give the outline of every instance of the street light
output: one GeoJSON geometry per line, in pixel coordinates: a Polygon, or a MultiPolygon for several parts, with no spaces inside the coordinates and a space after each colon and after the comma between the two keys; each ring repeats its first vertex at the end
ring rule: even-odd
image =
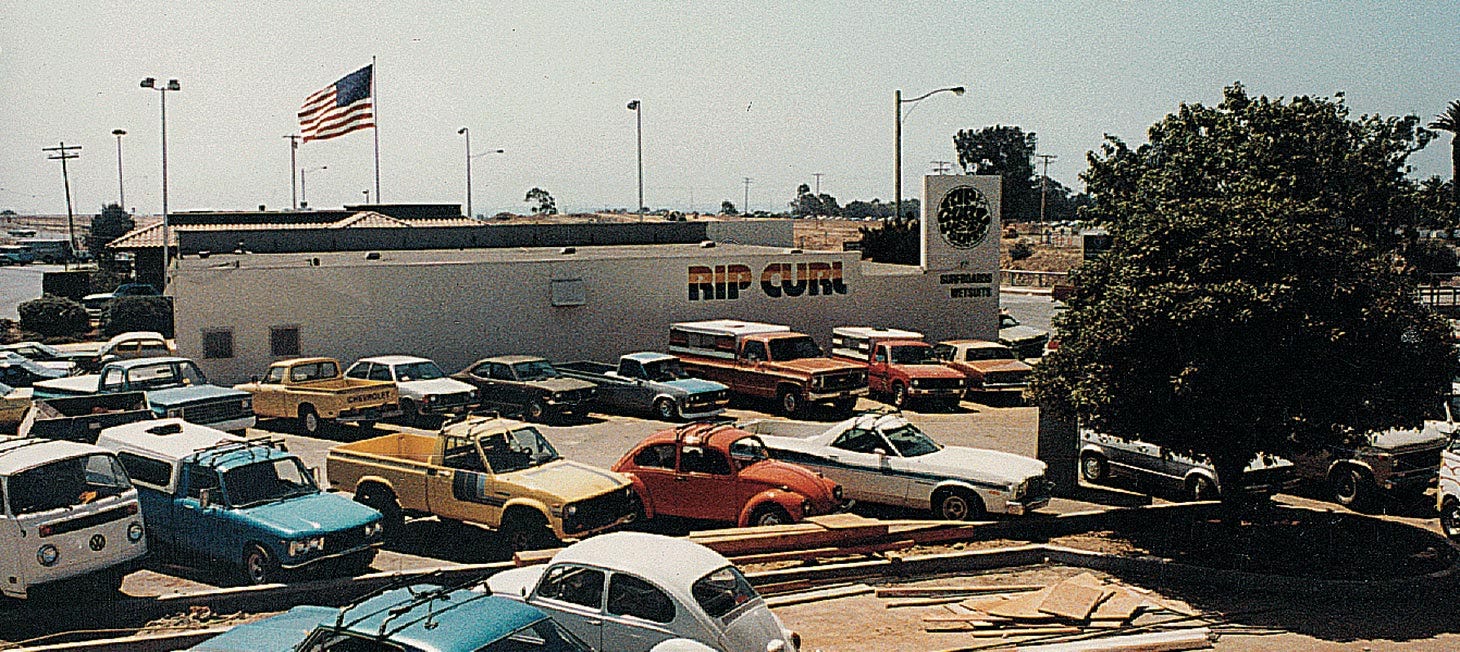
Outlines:
{"type": "Polygon", "coordinates": [[[321,171],[329,168],[326,166],[320,166],[312,168],[301,169],[299,178],[300,194],[300,207],[307,207],[307,196],[306,173],[313,171],[321,171]]]}
{"type": "Polygon", "coordinates": [[[364,203],[367,205],[370,203],[370,189],[366,189],[362,191],[365,199],[364,203]]]}
{"type": "Polygon", "coordinates": [[[642,134],[642,120],[641,101],[637,99],[630,101],[627,105],[627,109],[635,112],[636,116],[637,130],[638,191],[638,206],[636,210],[639,216],[639,221],[642,222],[644,218],[643,211],[644,207],[643,190],[642,134]]]}
{"type": "Polygon", "coordinates": [[[121,139],[127,132],[121,129],[114,129],[111,133],[116,137],[117,143],[117,159],[119,192],[119,203],[125,213],[125,200],[122,168],[122,150],[121,139]]]}
{"type": "Polygon", "coordinates": [[[965,88],[961,86],[937,89],[908,100],[903,100],[901,90],[895,90],[895,107],[896,111],[895,126],[895,207],[894,220],[902,219],[901,209],[902,181],[901,160],[902,156],[901,147],[901,140],[903,116],[901,108],[903,104],[913,104],[935,94],[943,92],[951,92],[959,96],[964,94],[965,88]]]}
{"type": "Polygon", "coordinates": [[[470,133],[468,128],[464,126],[458,130],[458,134],[465,135],[466,182],[466,215],[469,219],[473,216],[472,199],[472,186],[470,133]]]}
{"type": "Polygon", "coordinates": [[[180,91],[180,85],[178,79],[170,79],[165,86],[158,86],[156,78],[148,77],[139,82],[141,87],[157,90],[161,95],[161,143],[162,189],[163,238],[163,263],[162,286],[165,293],[167,282],[167,271],[169,267],[170,247],[170,226],[168,208],[166,105],[166,92],[171,91],[180,91]]]}

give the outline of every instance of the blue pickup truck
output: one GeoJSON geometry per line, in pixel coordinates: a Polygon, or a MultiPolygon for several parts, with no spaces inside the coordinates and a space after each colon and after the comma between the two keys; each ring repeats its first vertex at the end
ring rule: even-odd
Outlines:
{"type": "Polygon", "coordinates": [[[335,570],[352,573],[368,568],[382,542],[382,514],[342,496],[321,491],[311,470],[275,440],[249,440],[175,418],[130,423],[102,430],[96,445],[115,453],[138,489],[152,546],[187,560],[219,560],[234,568],[243,583],[258,584],[278,581],[282,572],[328,565],[335,570]]]}
{"type": "Polygon", "coordinates": [[[588,652],[592,650],[537,608],[469,586],[445,587],[429,584],[390,587],[364,596],[338,609],[319,606],[300,606],[272,618],[242,625],[189,649],[193,652],[239,652],[261,650],[300,650],[327,652],[383,651],[418,652],[588,652]]]}
{"type": "Polygon", "coordinates": [[[256,424],[251,394],[243,391],[211,385],[201,370],[189,359],[177,357],[156,357],[111,362],[103,366],[97,374],[60,378],[34,383],[33,396],[37,400],[137,391],[145,393],[148,403],[158,417],[178,417],[194,423],[226,431],[240,433],[256,424]]]}

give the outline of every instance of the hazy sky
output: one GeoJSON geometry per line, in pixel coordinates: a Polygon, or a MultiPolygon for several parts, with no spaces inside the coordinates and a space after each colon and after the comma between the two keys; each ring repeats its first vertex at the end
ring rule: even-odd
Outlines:
{"type": "MultiPolygon", "coordinates": [[[[1346,95],[1353,113],[1417,114],[1427,122],[1460,95],[1460,16],[1456,1],[1422,2],[710,2],[88,2],[0,1],[0,206],[24,212],[65,213],[60,167],[40,150],[63,141],[85,147],[71,166],[72,199],[82,215],[118,198],[115,129],[122,127],[127,205],[143,214],[160,211],[159,93],[138,87],[142,77],[178,78],[183,90],[167,94],[171,210],[287,208],[291,200],[287,135],[298,132],[295,115],[306,96],[377,58],[377,104],[384,199],[389,202],[465,202],[464,142],[457,128],[470,126],[473,150],[506,149],[473,161],[476,212],[527,209],[522,196],[535,185],[549,190],[567,212],[635,205],[635,117],[624,105],[635,97],[643,101],[645,203],[651,207],[714,209],[727,198],[743,208],[744,177],[751,177],[749,209],[783,209],[799,183],[816,184],[843,202],[893,197],[893,90],[911,97],[943,86],[964,85],[967,95],[940,94],[918,104],[904,120],[904,191],[915,197],[932,160],[956,160],[951,137],[959,129],[1011,123],[1038,134],[1040,152],[1057,155],[1050,176],[1071,185],[1105,132],[1143,143],[1146,128],[1184,102],[1215,103],[1225,85],[1241,80],[1255,95],[1346,95]]],[[[320,208],[358,202],[373,184],[371,131],[300,146],[300,167],[329,166],[308,175],[308,203],[320,208]]],[[[1411,159],[1417,176],[1450,176],[1447,134],[1411,159]]]]}

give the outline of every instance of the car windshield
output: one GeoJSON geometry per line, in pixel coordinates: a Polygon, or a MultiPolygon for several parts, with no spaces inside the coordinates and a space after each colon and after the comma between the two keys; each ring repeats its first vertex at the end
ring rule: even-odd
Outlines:
{"type": "Polygon", "coordinates": [[[297,458],[290,457],[279,459],[262,461],[233,468],[223,474],[223,488],[232,506],[241,508],[302,495],[313,494],[319,491],[311,475],[297,458]]]}
{"type": "Polygon", "coordinates": [[[650,381],[665,382],[683,379],[688,377],[680,363],[677,359],[665,359],[647,363],[643,365],[646,376],[650,381]]]}
{"type": "Polygon", "coordinates": [[[899,454],[904,457],[912,457],[924,455],[940,450],[941,446],[935,442],[915,426],[910,423],[905,423],[897,427],[883,430],[883,434],[896,449],[899,454]]]}
{"type": "Polygon", "coordinates": [[[748,436],[735,441],[729,446],[729,451],[732,458],[739,460],[753,462],[768,459],[767,449],[761,440],[755,436],[748,436]]]}
{"type": "Polygon", "coordinates": [[[789,338],[778,338],[770,340],[769,345],[771,359],[778,361],[786,361],[798,359],[822,357],[822,352],[819,347],[810,336],[789,338]]]}
{"type": "Polygon", "coordinates": [[[741,572],[733,566],[727,566],[702,577],[691,585],[691,593],[698,604],[710,617],[721,618],[734,611],[740,606],[755,600],[759,597],[741,572]]]}
{"type": "Polygon", "coordinates": [[[970,361],[991,360],[1012,360],[1017,358],[1013,351],[1007,347],[999,346],[990,346],[988,347],[976,347],[968,349],[966,360],[970,361]]]}
{"type": "Polygon", "coordinates": [[[134,367],[128,371],[128,386],[134,391],[207,384],[206,378],[192,361],[167,362],[134,367]]]}
{"type": "Polygon", "coordinates": [[[55,461],[14,474],[7,480],[11,514],[20,515],[56,509],[69,509],[123,493],[131,487],[128,477],[114,456],[107,454],[94,454],[55,461]]]}
{"type": "Polygon", "coordinates": [[[445,376],[444,372],[432,361],[426,361],[417,363],[399,364],[394,367],[395,375],[398,382],[404,382],[439,379],[445,376]]]}
{"type": "Polygon", "coordinates": [[[480,652],[591,652],[590,647],[551,619],[545,618],[479,649],[480,652]]]}
{"type": "Polygon", "coordinates": [[[1019,321],[1011,315],[1007,314],[1002,314],[1000,317],[1000,328],[1009,328],[1021,325],[1019,321]]]}
{"type": "Polygon", "coordinates": [[[891,347],[891,355],[893,364],[900,364],[911,365],[936,363],[937,359],[932,348],[928,346],[920,346],[907,345],[891,347]]]}
{"type": "Polygon", "coordinates": [[[536,360],[532,361],[522,362],[513,365],[514,373],[518,380],[525,381],[541,380],[559,377],[559,375],[555,368],[548,362],[544,360],[536,360]]]}
{"type": "Polygon", "coordinates": [[[502,433],[492,433],[479,438],[483,456],[493,472],[499,474],[512,472],[543,465],[558,459],[558,453],[534,427],[529,426],[502,433]]]}

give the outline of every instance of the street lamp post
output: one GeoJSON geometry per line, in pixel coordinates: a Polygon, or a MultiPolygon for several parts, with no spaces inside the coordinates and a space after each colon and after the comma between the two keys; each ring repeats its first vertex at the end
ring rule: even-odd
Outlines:
{"type": "Polygon", "coordinates": [[[370,203],[370,189],[366,189],[362,191],[364,197],[366,206],[370,203]]]}
{"type": "Polygon", "coordinates": [[[470,131],[468,127],[462,126],[457,133],[465,136],[466,193],[466,216],[471,219],[474,215],[472,201],[472,185],[470,131]]]}
{"type": "Polygon", "coordinates": [[[902,219],[901,209],[902,189],[902,154],[901,149],[903,116],[902,111],[902,104],[913,104],[935,94],[947,91],[959,96],[964,94],[965,88],[961,86],[937,89],[908,100],[903,100],[900,88],[895,91],[895,201],[895,207],[894,220],[902,219]]]}
{"type": "Polygon", "coordinates": [[[123,179],[122,150],[121,138],[128,132],[121,129],[114,129],[111,133],[116,137],[117,143],[117,159],[119,192],[119,204],[125,213],[125,200],[123,179]]]}
{"type": "Polygon", "coordinates": [[[157,90],[161,95],[161,145],[162,191],[163,238],[163,264],[162,285],[165,293],[167,282],[167,272],[169,267],[170,249],[170,225],[168,207],[167,131],[166,126],[166,95],[168,91],[180,91],[180,82],[176,79],[170,79],[165,86],[158,86],[156,78],[149,77],[141,80],[140,87],[157,90]]]}
{"type": "Polygon", "coordinates": [[[644,207],[643,190],[642,133],[642,120],[641,101],[637,99],[628,102],[627,108],[636,113],[637,133],[637,158],[638,180],[638,204],[636,211],[639,216],[639,221],[643,221],[644,217],[643,212],[644,207]]]}
{"type": "Polygon", "coordinates": [[[320,166],[312,168],[301,169],[299,175],[300,207],[307,207],[307,196],[306,173],[313,171],[320,171],[328,169],[328,166],[320,166]]]}

